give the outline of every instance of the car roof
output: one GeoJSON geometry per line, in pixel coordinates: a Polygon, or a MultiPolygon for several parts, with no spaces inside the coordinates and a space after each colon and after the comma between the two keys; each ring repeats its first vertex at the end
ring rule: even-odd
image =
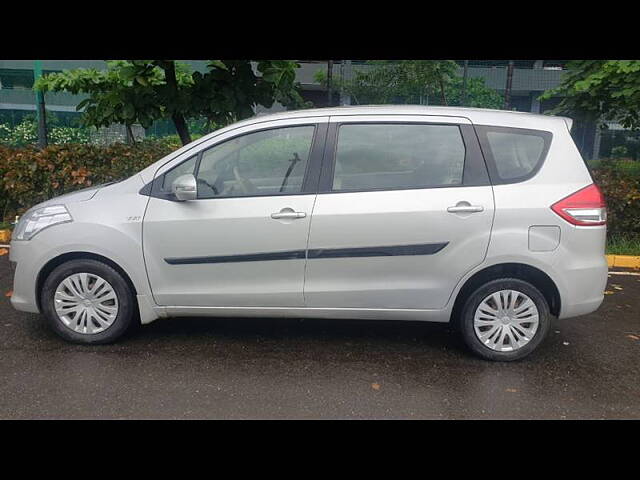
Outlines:
{"type": "Polygon", "coordinates": [[[239,123],[249,124],[259,122],[284,119],[321,116],[388,115],[420,115],[463,117],[475,124],[480,125],[510,126],[524,128],[541,128],[557,126],[559,122],[564,123],[570,130],[572,122],[571,118],[516,111],[463,107],[404,105],[368,105],[364,106],[346,106],[287,111],[256,116],[239,123]]]}

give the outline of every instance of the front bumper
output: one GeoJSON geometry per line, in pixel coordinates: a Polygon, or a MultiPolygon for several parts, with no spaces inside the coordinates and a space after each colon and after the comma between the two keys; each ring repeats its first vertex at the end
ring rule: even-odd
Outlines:
{"type": "Polygon", "coordinates": [[[11,304],[16,310],[39,314],[39,310],[36,297],[36,291],[37,277],[41,267],[38,263],[37,259],[31,254],[30,242],[12,241],[10,248],[10,255],[9,259],[14,273],[13,292],[11,298],[11,304]]]}

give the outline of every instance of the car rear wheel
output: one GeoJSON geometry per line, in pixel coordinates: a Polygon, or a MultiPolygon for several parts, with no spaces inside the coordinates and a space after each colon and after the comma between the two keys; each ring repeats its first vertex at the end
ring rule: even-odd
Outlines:
{"type": "Polygon", "coordinates": [[[500,361],[509,361],[521,359],[531,353],[542,341],[547,334],[550,327],[550,315],[548,303],[540,291],[528,282],[513,278],[506,278],[492,281],[480,287],[469,296],[463,309],[461,321],[462,334],[466,343],[472,351],[484,359],[500,361]]]}
{"type": "Polygon", "coordinates": [[[109,265],[92,259],[75,259],[64,263],[55,268],[45,280],[41,294],[41,304],[44,315],[55,332],[64,339],[75,343],[94,344],[108,343],[116,340],[134,323],[135,313],[135,298],[131,289],[122,275],[109,265]]]}

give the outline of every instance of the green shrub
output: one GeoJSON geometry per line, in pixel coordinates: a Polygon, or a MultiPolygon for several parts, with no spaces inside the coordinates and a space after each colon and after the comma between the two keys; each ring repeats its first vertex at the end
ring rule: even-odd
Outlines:
{"type": "MultiPolygon", "coordinates": [[[[168,135],[160,137],[149,136],[148,139],[153,140],[164,143],[171,146],[174,146],[176,149],[181,147],[182,145],[180,138],[177,134],[173,135],[168,135]]],[[[194,141],[204,136],[200,134],[191,134],[191,140],[194,141]]]]}
{"type": "Polygon", "coordinates": [[[171,152],[180,146],[161,141],[145,141],[134,145],[118,144],[103,146],[80,144],[52,145],[42,150],[31,147],[17,148],[0,145],[0,196],[1,220],[12,220],[16,214],[20,214],[33,205],[58,195],[89,186],[128,177],[171,152]]]}
{"type": "Polygon", "coordinates": [[[593,171],[601,169],[610,169],[619,171],[621,174],[636,177],[640,177],[640,161],[636,161],[628,158],[615,159],[611,158],[603,158],[605,159],[591,160],[587,162],[589,166],[593,171]]]}
{"type": "Polygon", "coordinates": [[[629,255],[636,256],[640,255],[640,234],[608,234],[606,253],[614,255],[629,255]]]}
{"type": "Polygon", "coordinates": [[[623,145],[618,145],[620,146],[613,147],[611,151],[611,156],[614,158],[623,158],[627,156],[628,155],[628,151],[627,147],[623,145]]]}
{"type": "MultiPolygon", "coordinates": [[[[89,186],[130,176],[181,146],[177,137],[158,140],[145,140],[134,145],[116,144],[105,146],[78,144],[52,145],[41,151],[31,146],[20,148],[0,145],[0,220],[12,220],[16,214],[20,214],[33,205],[58,195],[89,186]]],[[[640,235],[640,162],[625,160],[612,161],[603,159],[593,170],[594,179],[601,188],[607,200],[608,216],[608,230],[613,234],[640,235]]]]}
{"type": "Polygon", "coordinates": [[[640,177],[640,161],[636,161],[629,159],[620,159],[615,162],[612,168],[619,171],[624,175],[635,177],[640,177]]]}
{"type": "MultiPolygon", "coordinates": [[[[28,146],[36,144],[38,139],[37,130],[37,124],[34,119],[26,118],[20,123],[11,128],[8,124],[0,124],[0,143],[7,146],[18,147],[28,146]]],[[[48,143],[53,144],[80,143],[85,143],[89,141],[89,128],[50,125],[48,129],[48,143]]]]}
{"type": "Polygon", "coordinates": [[[611,234],[640,234],[640,176],[630,174],[621,169],[601,166],[593,171],[594,180],[602,190],[607,202],[608,230],[611,234]]]}

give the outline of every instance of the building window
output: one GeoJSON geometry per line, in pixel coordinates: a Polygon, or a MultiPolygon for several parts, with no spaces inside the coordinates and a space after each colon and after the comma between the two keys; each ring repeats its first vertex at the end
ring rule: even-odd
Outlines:
{"type": "Polygon", "coordinates": [[[562,70],[566,68],[566,66],[567,60],[544,60],[543,63],[543,69],[550,70],[562,70]]]}
{"type": "Polygon", "coordinates": [[[32,89],[34,81],[34,74],[33,70],[5,69],[0,69],[0,88],[5,89],[32,89]]]}
{"type": "MultiPolygon", "coordinates": [[[[469,60],[469,67],[499,68],[507,68],[510,60],[469,60]]],[[[535,62],[534,60],[514,60],[514,68],[532,69],[535,62]]],[[[462,65],[465,61],[458,61],[458,63],[462,65]]]]}

